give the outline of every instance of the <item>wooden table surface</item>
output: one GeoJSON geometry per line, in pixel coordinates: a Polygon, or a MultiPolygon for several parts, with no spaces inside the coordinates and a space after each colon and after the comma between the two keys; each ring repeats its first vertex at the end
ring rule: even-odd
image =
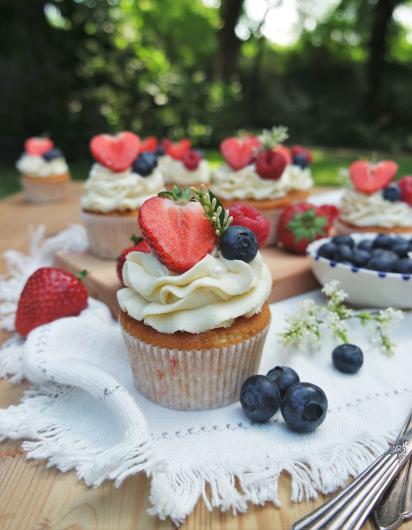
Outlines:
{"type": "MultiPolygon", "coordinates": [[[[117,490],[110,481],[95,490],[76,480],[75,472],[62,473],[54,468],[47,469],[44,461],[26,461],[19,442],[5,441],[0,444],[0,530],[138,530],[173,529],[171,521],[162,521],[147,514],[149,489],[149,482],[143,474],[130,477],[117,490]]],[[[49,235],[61,230],[71,222],[79,222],[79,197],[82,189],[80,183],[71,183],[69,200],[61,204],[33,205],[25,203],[21,194],[17,194],[0,202],[0,254],[10,248],[26,251],[29,239],[28,227],[45,224],[49,235]]],[[[270,504],[260,507],[250,504],[248,513],[235,516],[215,510],[209,513],[201,501],[181,529],[188,530],[285,530],[290,528],[292,523],[326,500],[322,495],[317,501],[296,504],[289,501],[290,484],[288,476],[282,476],[278,486],[283,507],[279,510],[270,504]]],[[[17,403],[27,384],[12,385],[6,381],[0,381],[0,408],[17,403]]],[[[367,522],[363,529],[372,530],[373,525],[367,522]]],[[[0,331],[0,342],[8,336],[0,331]]],[[[4,264],[0,263],[0,272],[4,271],[4,264]]]]}

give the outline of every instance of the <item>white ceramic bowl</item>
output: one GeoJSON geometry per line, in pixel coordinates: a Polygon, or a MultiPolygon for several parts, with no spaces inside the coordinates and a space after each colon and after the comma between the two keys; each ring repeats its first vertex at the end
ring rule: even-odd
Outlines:
{"type": "MultiPolygon", "coordinates": [[[[384,308],[390,306],[405,309],[412,309],[412,274],[404,274],[379,272],[339,263],[317,256],[317,249],[332,238],[325,238],[309,244],[308,253],[310,257],[313,272],[320,283],[324,285],[334,279],[339,281],[343,290],[348,294],[348,302],[356,306],[384,308]]],[[[372,239],[376,237],[377,233],[362,233],[360,234],[350,234],[356,243],[363,239],[372,239]]]]}

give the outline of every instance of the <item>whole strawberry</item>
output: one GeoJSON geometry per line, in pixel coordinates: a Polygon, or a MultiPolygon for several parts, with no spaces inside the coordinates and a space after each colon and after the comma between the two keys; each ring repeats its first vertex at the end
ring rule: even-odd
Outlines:
{"type": "Polygon", "coordinates": [[[129,247],[128,247],[123,250],[118,258],[117,263],[116,269],[117,271],[117,275],[123,286],[123,279],[122,274],[123,266],[126,260],[127,255],[132,252],[137,251],[146,253],[150,253],[151,249],[147,242],[143,238],[139,238],[133,235],[130,239],[135,244],[129,247]]]}
{"type": "Polygon", "coordinates": [[[88,306],[88,293],[82,281],[72,273],[54,267],[44,267],[35,271],[28,279],[20,296],[16,313],[15,326],[16,331],[24,337],[35,328],[63,317],[75,316],[88,306]]]}
{"type": "Polygon", "coordinates": [[[296,254],[305,254],[308,246],[312,241],[325,237],[329,234],[331,224],[327,216],[320,214],[315,206],[305,202],[301,202],[289,206],[284,209],[278,223],[278,234],[279,240],[284,248],[296,254]]]}
{"type": "Polygon", "coordinates": [[[412,176],[405,176],[400,179],[398,183],[400,191],[401,191],[401,200],[412,206],[412,176]]]}
{"type": "Polygon", "coordinates": [[[230,226],[243,226],[248,228],[254,232],[258,241],[259,247],[263,247],[269,235],[270,229],[270,223],[268,219],[261,214],[259,210],[249,205],[241,203],[235,203],[229,207],[229,213],[233,220],[230,226]]]}

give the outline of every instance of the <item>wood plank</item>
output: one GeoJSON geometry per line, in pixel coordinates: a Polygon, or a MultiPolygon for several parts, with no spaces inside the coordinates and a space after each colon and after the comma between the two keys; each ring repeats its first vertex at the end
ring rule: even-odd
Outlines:
{"type": "MultiPolygon", "coordinates": [[[[19,448],[20,441],[5,441],[0,444],[0,529],[13,530],[172,530],[173,526],[169,521],[163,521],[147,516],[149,483],[144,475],[129,477],[119,489],[115,489],[112,482],[108,482],[96,489],[88,488],[77,480],[74,472],[62,473],[54,469],[47,469],[44,461],[26,461],[19,448]]],[[[45,224],[48,236],[66,227],[68,223],[79,222],[79,199],[81,191],[81,183],[71,183],[69,197],[66,203],[38,205],[24,203],[21,193],[0,201],[0,253],[10,248],[26,251],[29,239],[27,227],[45,224]]],[[[290,484],[287,476],[282,476],[279,483],[279,492],[283,505],[280,510],[270,504],[260,507],[250,504],[247,513],[233,517],[231,513],[209,512],[201,501],[182,527],[183,530],[288,530],[293,522],[319,505],[324,499],[296,504],[290,502],[290,484]]],[[[13,385],[6,381],[0,381],[0,408],[17,403],[27,384],[13,385]]],[[[0,331],[0,343],[7,339],[7,334],[0,331]]],[[[363,530],[373,530],[372,523],[367,523],[363,530]]],[[[4,271],[4,265],[0,260],[0,272],[4,271]]],[[[402,528],[412,528],[406,524],[402,528]]]]}

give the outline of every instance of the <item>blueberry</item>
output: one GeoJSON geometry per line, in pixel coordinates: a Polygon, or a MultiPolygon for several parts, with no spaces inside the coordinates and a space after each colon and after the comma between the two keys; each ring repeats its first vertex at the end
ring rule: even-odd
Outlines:
{"type": "Polygon", "coordinates": [[[332,355],[333,364],[339,371],[350,374],[356,373],[361,367],[363,363],[363,352],[358,346],[350,344],[343,344],[338,346],[333,350],[332,355]]]}
{"type": "Polygon", "coordinates": [[[394,263],[393,270],[394,272],[404,274],[412,274],[412,259],[405,257],[407,258],[402,258],[398,260],[394,263]]]}
{"type": "Polygon", "coordinates": [[[328,405],[328,400],[323,390],[319,387],[313,384],[304,382],[298,382],[289,387],[282,400],[281,405],[281,413],[286,423],[291,430],[298,432],[310,432],[316,429],[324,420],[326,416],[328,405]]]}
{"type": "Polygon", "coordinates": [[[332,242],[327,242],[329,243],[325,243],[319,247],[317,251],[317,255],[323,257],[327,259],[334,260],[336,255],[337,245],[332,242]]]}
{"type": "Polygon", "coordinates": [[[372,257],[366,265],[368,269],[384,272],[389,272],[393,269],[394,265],[398,258],[397,254],[390,251],[383,251],[372,256],[372,257]]]}
{"type": "Polygon", "coordinates": [[[240,394],[240,402],[244,412],[248,418],[252,421],[261,423],[266,421],[272,417],[278,409],[280,404],[280,393],[278,385],[271,379],[263,375],[255,375],[250,377],[243,383],[240,394]]]}
{"type": "Polygon", "coordinates": [[[42,158],[47,161],[50,161],[58,158],[62,158],[63,156],[63,154],[61,150],[57,148],[53,148],[48,151],[44,153],[43,152],[42,158]]]}
{"type": "Polygon", "coordinates": [[[358,243],[357,248],[361,250],[370,251],[372,248],[373,244],[373,240],[371,239],[363,239],[358,243]]]}
{"type": "Polygon", "coordinates": [[[300,381],[299,377],[295,370],[286,366],[276,366],[267,373],[267,377],[271,379],[276,382],[279,388],[282,398],[286,391],[291,385],[296,383],[300,381]]]}
{"type": "Polygon", "coordinates": [[[399,257],[404,258],[402,257],[407,257],[409,252],[410,252],[410,244],[406,241],[404,242],[400,242],[392,246],[392,251],[396,253],[399,257]]]}
{"type": "Polygon", "coordinates": [[[157,157],[165,155],[165,149],[162,145],[158,145],[158,147],[156,149],[155,154],[157,157]]]}
{"type": "Polygon", "coordinates": [[[355,243],[352,237],[348,235],[340,235],[332,238],[332,241],[337,245],[347,245],[351,248],[355,247],[355,243]]]}
{"type": "Polygon", "coordinates": [[[373,248],[390,249],[392,245],[392,236],[385,234],[379,234],[373,241],[373,248]]]}
{"type": "Polygon", "coordinates": [[[141,176],[145,177],[151,174],[154,169],[157,165],[157,159],[154,153],[148,152],[143,152],[137,157],[133,163],[132,167],[133,171],[141,176]]]}
{"type": "Polygon", "coordinates": [[[335,258],[338,261],[346,261],[351,262],[352,254],[352,249],[349,245],[345,244],[342,244],[337,247],[335,258]]]}
{"type": "Polygon", "coordinates": [[[293,165],[299,166],[301,169],[305,169],[309,164],[308,165],[308,160],[306,156],[302,153],[300,153],[293,156],[293,165]]]}
{"type": "Polygon", "coordinates": [[[245,227],[236,225],[237,226],[229,226],[223,233],[220,240],[220,249],[223,257],[229,260],[238,259],[248,263],[254,259],[258,251],[258,244],[256,236],[253,231],[245,227]]]}
{"type": "Polygon", "coordinates": [[[368,251],[360,249],[355,249],[352,255],[352,263],[357,267],[363,267],[367,264],[371,257],[371,255],[368,251]]]}
{"type": "Polygon", "coordinates": [[[384,188],[382,192],[382,195],[385,200],[392,202],[396,202],[401,200],[402,193],[398,185],[394,184],[393,184],[384,188]]]}

